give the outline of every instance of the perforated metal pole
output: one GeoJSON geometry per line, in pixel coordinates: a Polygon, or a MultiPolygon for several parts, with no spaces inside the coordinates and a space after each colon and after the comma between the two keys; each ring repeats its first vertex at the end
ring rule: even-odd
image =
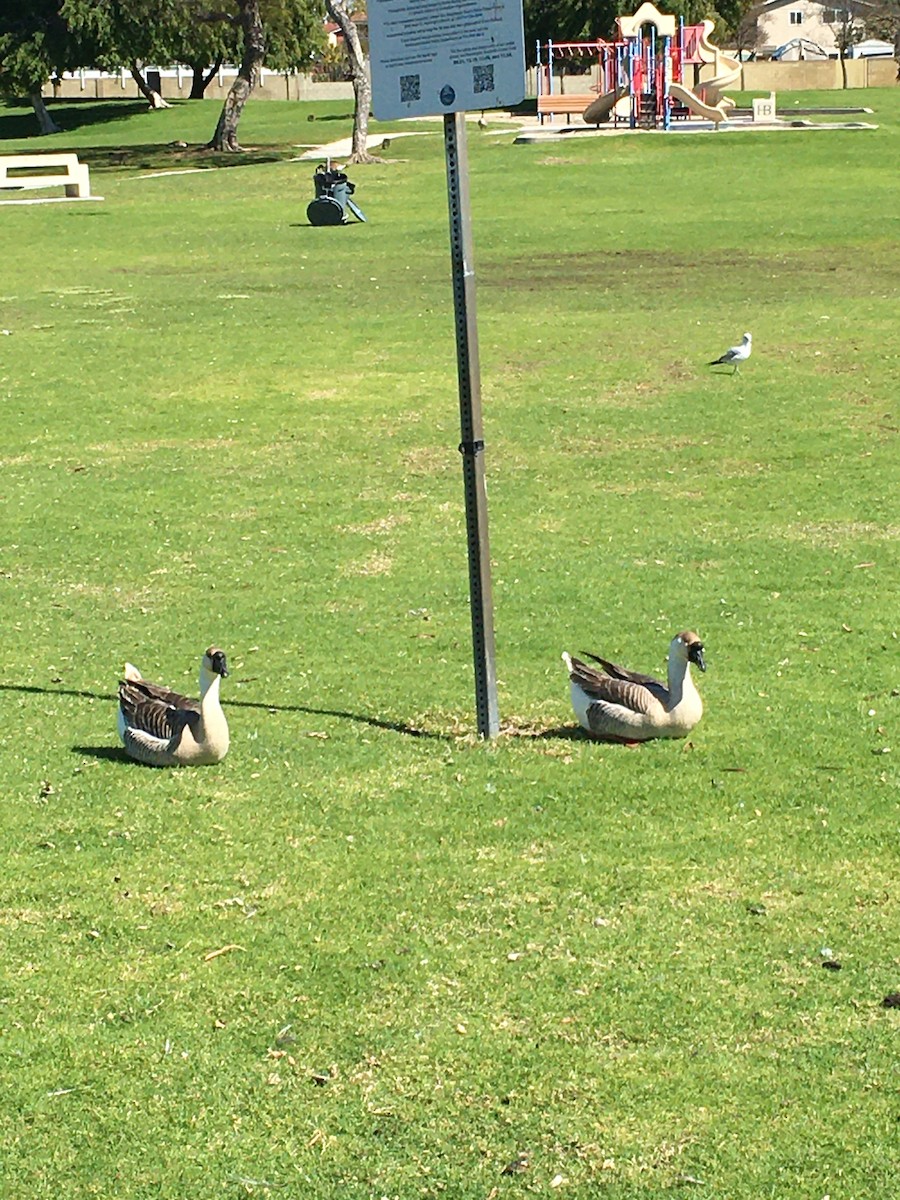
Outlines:
{"type": "Polygon", "coordinates": [[[465,114],[461,113],[444,115],[444,134],[447,174],[461,434],[459,449],[462,456],[466,517],[477,722],[479,734],[488,739],[499,733],[499,714],[497,693],[482,414],[476,314],[476,292],[470,210],[465,114]]]}

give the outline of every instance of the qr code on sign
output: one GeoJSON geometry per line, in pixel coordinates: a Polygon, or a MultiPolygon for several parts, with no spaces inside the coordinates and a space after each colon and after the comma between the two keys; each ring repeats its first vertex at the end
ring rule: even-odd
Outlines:
{"type": "Polygon", "coordinates": [[[406,75],[400,76],[400,101],[406,103],[421,100],[420,75],[415,75],[406,75]]]}
{"type": "Polygon", "coordinates": [[[494,91],[494,69],[493,64],[487,64],[473,67],[473,90],[475,94],[494,91]]]}

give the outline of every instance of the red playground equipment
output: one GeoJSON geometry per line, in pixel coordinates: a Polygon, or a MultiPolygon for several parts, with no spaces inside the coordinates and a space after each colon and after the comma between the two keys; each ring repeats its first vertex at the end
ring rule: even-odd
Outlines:
{"type": "Polygon", "coordinates": [[[610,119],[628,124],[631,129],[668,129],[672,120],[693,115],[713,122],[717,128],[727,118],[735,103],[721,92],[739,81],[741,63],[708,42],[715,23],[708,20],[690,27],[674,16],[660,13],[652,3],[646,2],[631,16],[617,17],[618,37],[615,41],[551,42],[537,44],[538,112],[542,122],[547,115],[581,113],[587,123],[596,125],[610,119]],[[589,93],[578,95],[554,90],[553,61],[576,58],[596,58],[596,80],[589,93]],[[684,71],[692,67],[691,86],[685,81],[684,71]],[[704,67],[708,77],[699,82],[704,67]]]}

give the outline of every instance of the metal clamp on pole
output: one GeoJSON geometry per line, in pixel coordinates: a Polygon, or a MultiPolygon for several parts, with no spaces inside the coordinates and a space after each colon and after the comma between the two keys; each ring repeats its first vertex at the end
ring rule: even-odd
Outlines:
{"type": "Polygon", "coordinates": [[[461,442],[458,447],[459,454],[473,456],[484,451],[485,445],[484,441],[479,439],[474,441],[461,442]]]}

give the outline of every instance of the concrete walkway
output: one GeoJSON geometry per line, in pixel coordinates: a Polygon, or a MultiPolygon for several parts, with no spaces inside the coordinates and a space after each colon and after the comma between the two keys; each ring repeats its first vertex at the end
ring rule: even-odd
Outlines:
{"type": "MultiPolygon", "coordinates": [[[[526,120],[498,112],[491,112],[482,117],[480,113],[475,112],[466,114],[467,123],[474,124],[487,134],[504,135],[515,133],[528,124],[526,120]]],[[[328,158],[340,159],[349,157],[352,152],[352,138],[344,138],[329,144],[303,148],[303,153],[290,161],[319,161],[328,158]]],[[[387,131],[368,136],[366,146],[369,153],[378,154],[385,141],[391,143],[398,138],[428,135],[440,130],[415,130],[387,131]]],[[[441,116],[412,118],[416,123],[444,121],[441,116]]]]}

